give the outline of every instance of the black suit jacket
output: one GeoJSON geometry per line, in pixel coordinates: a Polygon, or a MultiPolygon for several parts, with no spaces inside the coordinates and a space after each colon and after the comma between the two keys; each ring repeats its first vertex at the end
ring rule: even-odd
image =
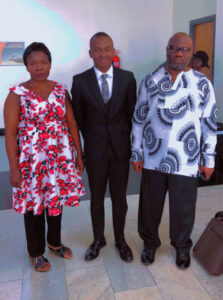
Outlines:
{"type": "Polygon", "coordinates": [[[106,110],[100,90],[94,68],[92,68],[84,72],[73,77],[73,83],[71,91],[72,97],[72,101],[75,117],[84,139],[84,153],[86,161],[99,162],[102,157],[105,150],[109,143],[111,143],[118,159],[122,161],[130,158],[130,138],[132,117],[136,100],[136,82],[133,73],[119,69],[113,67],[113,81],[112,96],[110,100],[108,113],[106,110]]]}

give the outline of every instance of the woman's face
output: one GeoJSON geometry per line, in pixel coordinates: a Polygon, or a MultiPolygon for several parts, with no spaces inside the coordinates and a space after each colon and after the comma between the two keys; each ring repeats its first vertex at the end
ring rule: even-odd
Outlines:
{"type": "Polygon", "coordinates": [[[30,74],[31,78],[38,81],[46,80],[48,77],[50,72],[51,64],[48,57],[44,52],[40,51],[34,51],[28,56],[27,57],[27,69],[30,74]]]}

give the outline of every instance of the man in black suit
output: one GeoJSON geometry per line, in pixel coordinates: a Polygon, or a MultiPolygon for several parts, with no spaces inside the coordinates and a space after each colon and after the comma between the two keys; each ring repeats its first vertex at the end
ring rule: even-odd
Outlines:
{"type": "Polygon", "coordinates": [[[112,62],[114,54],[114,49],[113,42],[110,36],[103,32],[97,32],[90,40],[90,47],[89,54],[94,63],[94,67],[84,72],[73,77],[73,83],[71,91],[72,95],[72,100],[75,116],[84,139],[84,152],[86,165],[91,193],[91,212],[94,240],[86,252],[85,258],[86,262],[95,259],[99,254],[101,248],[107,244],[104,235],[104,197],[108,181],[112,203],[113,224],[115,240],[115,244],[122,259],[127,262],[132,261],[133,257],[132,252],[125,240],[124,234],[125,220],[127,209],[126,192],[129,170],[130,146],[131,121],[136,99],[136,82],[133,73],[112,67],[112,62]]]}

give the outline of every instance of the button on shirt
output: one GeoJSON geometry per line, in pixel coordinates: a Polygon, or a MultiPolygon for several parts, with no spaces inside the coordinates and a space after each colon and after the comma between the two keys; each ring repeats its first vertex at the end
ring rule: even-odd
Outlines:
{"type": "Polygon", "coordinates": [[[214,168],[214,163],[217,125],[216,124],[216,106],[214,93],[212,85],[206,76],[194,70],[179,73],[174,83],[170,74],[162,67],[147,75],[142,81],[134,113],[133,120],[132,162],[144,160],[143,167],[147,169],[156,170],[161,172],[196,177],[199,173],[199,165],[214,168]]]}
{"type": "Polygon", "coordinates": [[[95,73],[96,75],[100,90],[101,90],[102,82],[101,74],[102,76],[102,74],[106,74],[108,75],[106,79],[108,83],[109,91],[109,98],[111,98],[112,94],[113,78],[113,67],[111,66],[109,70],[105,73],[103,73],[95,67],[94,68],[95,73]]]}

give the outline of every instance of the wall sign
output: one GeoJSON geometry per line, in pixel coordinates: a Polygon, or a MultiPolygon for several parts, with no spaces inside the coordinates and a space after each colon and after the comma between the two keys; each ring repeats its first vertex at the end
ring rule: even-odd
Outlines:
{"type": "Polygon", "coordinates": [[[0,42],[0,66],[23,66],[23,58],[24,46],[24,42],[0,42]]]}

